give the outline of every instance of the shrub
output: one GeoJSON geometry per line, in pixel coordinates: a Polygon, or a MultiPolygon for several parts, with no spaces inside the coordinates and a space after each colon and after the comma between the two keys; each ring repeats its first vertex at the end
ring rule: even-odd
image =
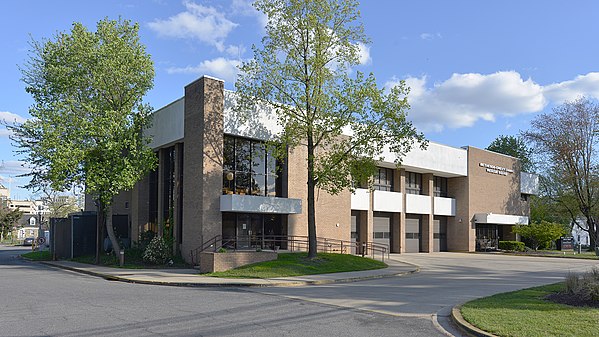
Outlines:
{"type": "Polygon", "coordinates": [[[599,267],[593,267],[591,271],[578,275],[573,273],[569,273],[566,278],[565,283],[565,292],[569,294],[574,295],[585,301],[599,301],[599,267]]]}
{"type": "Polygon", "coordinates": [[[525,245],[523,242],[515,241],[499,241],[499,249],[510,251],[516,251],[520,252],[525,250],[525,245]]]}
{"type": "Polygon", "coordinates": [[[521,236],[529,241],[534,250],[538,250],[539,248],[550,247],[552,242],[567,234],[568,232],[563,224],[542,221],[539,223],[532,223],[528,225],[517,225],[513,227],[512,232],[516,234],[520,234],[521,236]]]}
{"type": "Polygon", "coordinates": [[[155,236],[150,242],[146,248],[143,254],[143,261],[150,264],[165,264],[171,257],[171,251],[169,247],[165,241],[161,236],[155,236]]]}

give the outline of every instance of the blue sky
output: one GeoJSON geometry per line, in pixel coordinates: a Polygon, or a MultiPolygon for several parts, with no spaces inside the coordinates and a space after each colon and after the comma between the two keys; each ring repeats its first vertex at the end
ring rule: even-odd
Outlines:
{"type": "MultiPolygon", "coordinates": [[[[582,95],[599,98],[599,70],[597,66],[599,27],[599,1],[478,1],[420,1],[372,0],[363,2],[359,7],[366,32],[372,42],[363,52],[361,71],[374,73],[381,86],[391,86],[399,80],[406,80],[412,89],[409,99],[412,106],[408,116],[430,140],[454,146],[471,145],[484,148],[499,134],[514,134],[528,128],[530,120],[540,113],[550,111],[553,106],[582,95]]],[[[139,23],[141,39],[154,60],[156,69],[155,86],[145,100],[157,109],[182,96],[184,86],[204,74],[224,79],[226,88],[234,89],[235,64],[251,57],[250,46],[259,43],[264,31],[264,17],[252,9],[250,0],[194,1],[145,0],[61,1],[6,0],[0,3],[0,39],[2,46],[0,57],[0,119],[21,121],[29,117],[27,110],[33,102],[25,90],[18,67],[26,62],[30,37],[36,40],[53,37],[56,32],[69,30],[72,23],[78,21],[94,30],[95,23],[105,17],[114,18],[122,17],[139,23]]],[[[0,128],[0,158],[5,164],[0,170],[0,184],[12,187],[12,198],[29,198],[31,193],[16,187],[27,182],[15,176],[23,172],[5,129],[0,128]]]]}

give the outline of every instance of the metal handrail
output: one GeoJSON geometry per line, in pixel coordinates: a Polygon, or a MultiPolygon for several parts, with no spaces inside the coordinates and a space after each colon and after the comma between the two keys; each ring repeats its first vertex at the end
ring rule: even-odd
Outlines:
{"type": "MultiPolygon", "coordinates": [[[[280,235],[251,235],[228,237],[218,235],[205,242],[198,248],[191,250],[191,261],[193,265],[199,264],[199,254],[209,249],[215,252],[222,248],[237,250],[259,248],[277,250],[282,246],[286,246],[287,250],[292,252],[297,251],[307,251],[309,246],[308,242],[309,240],[308,236],[280,235]],[[247,243],[247,246],[239,246],[240,242],[247,243]]],[[[317,237],[317,252],[322,252],[348,254],[352,254],[364,256],[369,256],[375,259],[379,253],[384,263],[385,257],[389,258],[389,249],[387,245],[369,242],[365,243],[336,239],[317,237]]]]}
{"type": "MultiPolygon", "coordinates": [[[[191,250],[191,253],[190,251],[192,265],[196,265],[196,262],[199,262],[199,254],[204,251],[211,247],[215,247],[217,242],[220,241],[222,242],[222,235],[216,235],[216,236],[201,244],[200,246],[196,248],[191,250]]],[[[222,243],[221,246],[222,248],[222,243]]]]}

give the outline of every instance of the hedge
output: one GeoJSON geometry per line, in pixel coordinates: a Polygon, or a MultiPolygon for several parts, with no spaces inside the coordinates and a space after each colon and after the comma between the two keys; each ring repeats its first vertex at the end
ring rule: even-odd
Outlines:
{"type": "Polygon", "coordinates": [[[525,249],[525,245],[523,242],[515,241],[499,241],[499,249],[503,250],[512,251],[524,251],[525,249]]]}

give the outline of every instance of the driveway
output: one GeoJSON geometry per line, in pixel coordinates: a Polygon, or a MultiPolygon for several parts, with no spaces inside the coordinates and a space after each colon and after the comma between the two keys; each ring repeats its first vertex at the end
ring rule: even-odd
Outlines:
{"type": "Polygon", "coordinates": [[[495,254],[437,253],[430,254],[403,254],[390,256],[394,260],[415,264],[421,266],[421,272],[402,277],[379,279],[354,283],[324,285],[315,287],[276,288],[254,290],[260,292],[331,305],[387,314],[402,317],[410,317],[416,320],[430,320],[433,326],[460,335],[449,322],[450,309],[455,305],[476,298],[534,286],[562,281],[567,272],[579,272],[599,265],[599,260],[589,260],[512,256],[495,254]]]}
{"type": "Polygon", "coordinates": [[[4,247],[0,245],[0,308],[0,336],[124,336],[128,337],[145,336],[241,336],[245,337],[286,336],[292,337],[337,336],[341,337],[378,336],[396,336],[400,330],[402,336],[430,337],[429,322],[311,302],[299,301],[284,297],[245,291],[239,288],[205,288],[171,287],[108,281],[101,278],[73,272],[23,260],[16,256],[31,250],[27,247],[4,247]]]}

